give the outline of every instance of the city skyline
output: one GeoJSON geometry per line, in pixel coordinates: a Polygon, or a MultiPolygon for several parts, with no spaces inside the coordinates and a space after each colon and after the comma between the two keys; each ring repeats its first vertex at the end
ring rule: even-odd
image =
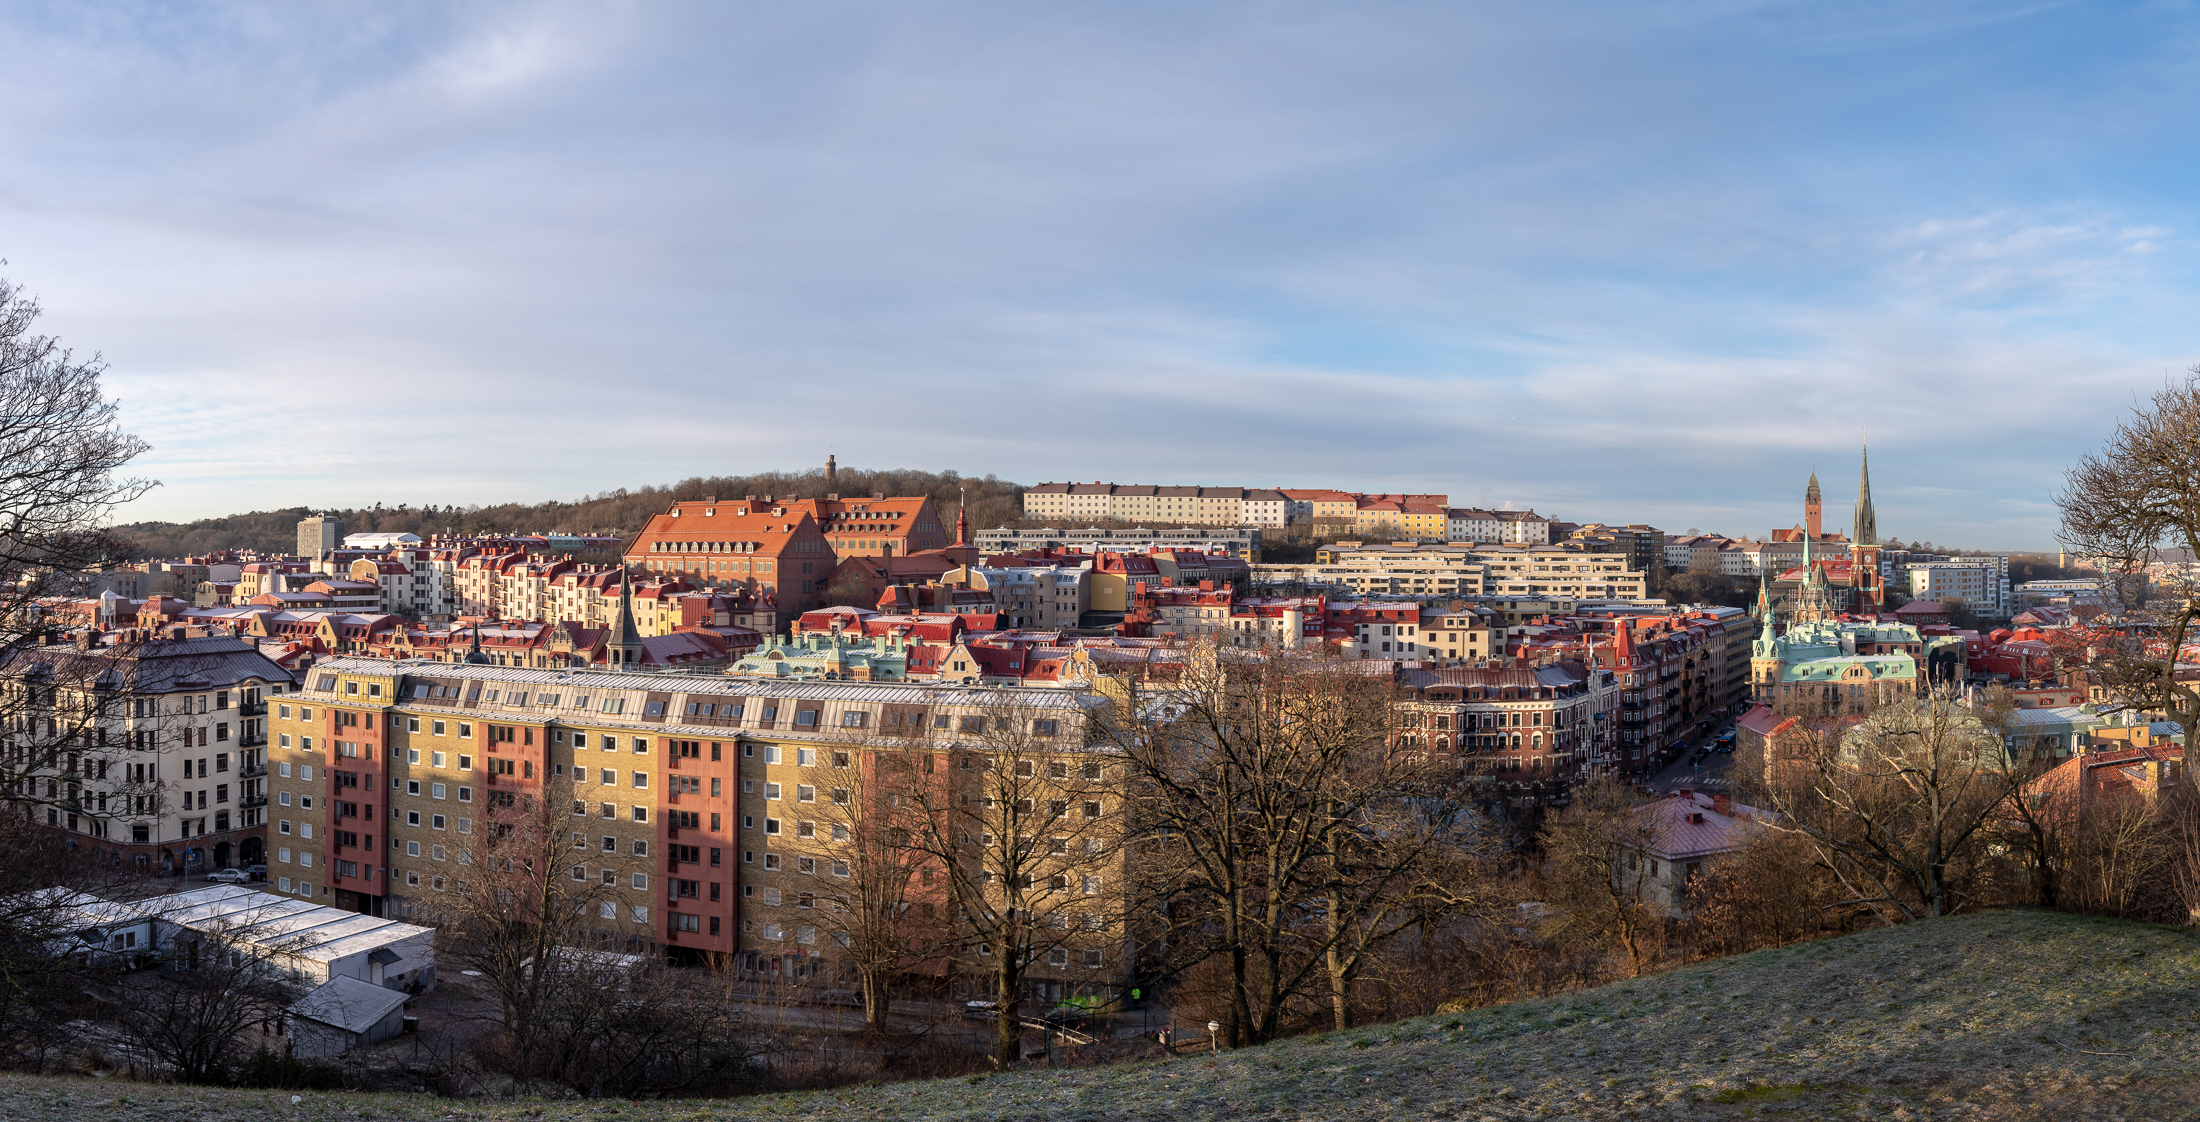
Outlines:
{"type": "Polygon", "coordinates": [[[298,9],[26,8],[0,16],[0,55],[28,95],[0,129],[0,259],[47,307],[42,328],[107,359],[126,425],[155,446],[136,468],[165,483],[120,516],[171,521],[293,506],[532,501],[816,463],[954,470],[1020,481],[1110,480],[1451,493],[1456,503],[1750,536],[1794,523],[1813,468],[1839,506],[1868,427],[1882,535],[1976,548],[2052,550],[2059,474],[2141,395],[2200,359],[2185,65],[2200,22],[2181,10],[1992,5],[1481,7],[873,8],[863,15],[745,6],[298,9]]]}

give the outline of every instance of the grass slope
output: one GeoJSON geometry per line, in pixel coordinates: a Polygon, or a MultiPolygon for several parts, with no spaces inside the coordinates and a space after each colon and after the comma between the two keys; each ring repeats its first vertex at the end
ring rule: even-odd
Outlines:
{"type": "Polygon", "coordinates": [[[1735,1117],[2200,1118],[2200,934],[2178,929],[2040,913],[2008,912],[1946,919],[1737,957],[1573,995],[1284,1042],[1263,1048],[1107,1068],[1009,1074],[738,1100],[649,1104],[485,1103],[404,1096],[308,1094],[294,1107],[288,1093],[207,1091],[76,1080],[0,1079],[0,1118],[203,1119],[524,1119],[554,1122],[642,1114],[653,1120],[722,1119],[1506,1119],[1735,1117]]]}

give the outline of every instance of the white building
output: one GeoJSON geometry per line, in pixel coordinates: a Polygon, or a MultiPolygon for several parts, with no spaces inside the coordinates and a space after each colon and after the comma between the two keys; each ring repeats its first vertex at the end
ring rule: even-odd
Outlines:
{"type": "Polygon", "coordinates": [[[1550,520],[1532,511],[1496,511],[1473,508],[1455,508],[1446,511],[1447,540],[1457,542],[1526,544],[1548,544],[1550,540],[1550,520]]]}
{"type": "Polygon", "coordinates": [[[349,534],[343,538],[343,545],[347,548],[385,549],[418,544],[422,540],[418,535],[400,532],[394,533],[377,532],[349,534]]]}
{"type": "Polygon", "coordinates": [[[156,946],[173,961],[193,961],[193,956],[240,948],[316,987],[340,976],[395,990],[421,993],[435,985],[435,933],[431,928],[275,895],[242,886],[220,885],[132,902],[130,906],[152,920],[156,946]]]}
{"type": "Polygon", "coordinates": [[[1912,563],[1903,566],[1910,599],[1929,599],[1944,602],[1958,598],[1981,615],[1992,618],[2005,618],[2013,610],[2007,556],[1978,556],[1974,557],[1953,557],[1928,562],[1912,563]]]}

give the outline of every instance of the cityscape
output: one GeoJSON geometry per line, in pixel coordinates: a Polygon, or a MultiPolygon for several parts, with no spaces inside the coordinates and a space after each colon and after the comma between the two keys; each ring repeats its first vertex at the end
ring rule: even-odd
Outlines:
{"type": "Polygon", "coordinates": [[[2169,1118],[2191,1113],[2200,875],[2200,404],[2183,94],[2191,14],[1963,4],[1815,12],[1774,5],[1626,8],[789,9],[673,3],[639,9],[82,8],[0,12],[19,110],[0,132],[0,845],[0,1117],[590,1120],[639,1111],[729,1119],[1188,1119],[2169,1118]]]}

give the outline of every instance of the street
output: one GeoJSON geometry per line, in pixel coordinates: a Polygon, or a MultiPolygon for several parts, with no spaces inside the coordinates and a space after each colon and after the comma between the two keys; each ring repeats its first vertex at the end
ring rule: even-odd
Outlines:
{"type": "Polygon", "coordinates": [[[1658,773],[1644,779],[1642,784],[1660,797],[1684,788],[1714,792],[1728,791],[1730,783],[1725,773],[1733,758],[1730,752],[1711,751],[1717,737],[1733,727],[1731,720],[1721,720],[1658,773]]]}

